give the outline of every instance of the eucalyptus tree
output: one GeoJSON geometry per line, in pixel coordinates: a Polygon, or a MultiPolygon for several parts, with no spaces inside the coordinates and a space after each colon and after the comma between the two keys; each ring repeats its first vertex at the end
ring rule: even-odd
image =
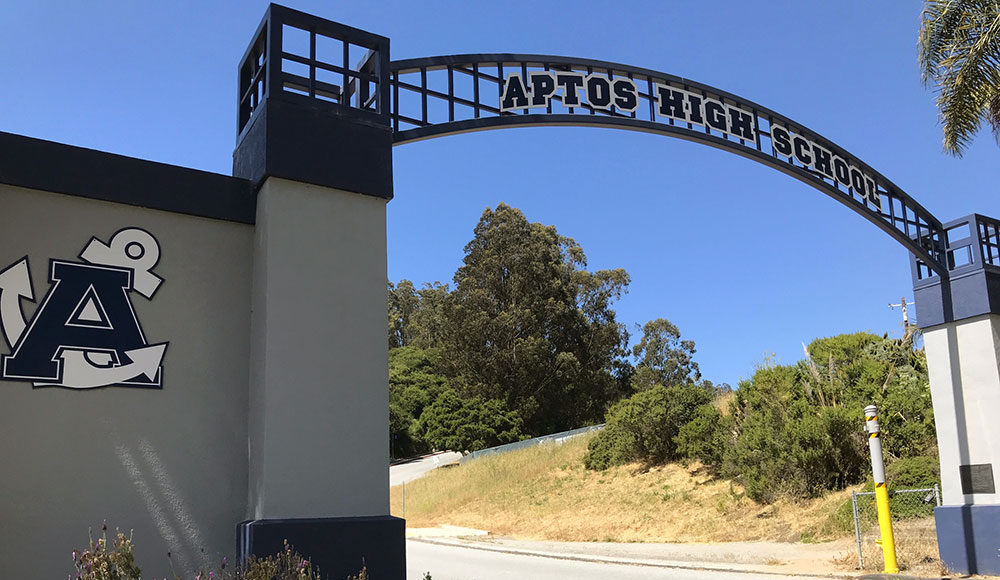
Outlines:
{"type": "Polygon", "coordinates": [[[465,396],[501,400],[524,419],[526,432],[537,435],[600,421],[608,406],[625,393],[619,375],[626,352],[627,332],[616,320],[612,304],[627,288],[630,276],[622,269],[587,271],[584,250],[572,239],[559,234],[555,227],[529,222],[520,210],[500,203],[495,209],[487,208],[475,228],[473,239],[466,245],[463,263],[454,276],[454,289],[445,301],[441,356],[444,367],[450,375],[461,377],[465,396]]]}
{"type": "Polygon", "coordinates": [[[698,365],[692,358],[696,351],[694,342],[690,340],[682,340],[679,329],[667,319],[659,318],[648,322],[642,327],[643,335],[641,339],[632,349],[633,355],[637,360],[634,377],[632,383],[635,390],[644,390],[658,384],[665,386],[699,381],[701,377],[698,365]]]}

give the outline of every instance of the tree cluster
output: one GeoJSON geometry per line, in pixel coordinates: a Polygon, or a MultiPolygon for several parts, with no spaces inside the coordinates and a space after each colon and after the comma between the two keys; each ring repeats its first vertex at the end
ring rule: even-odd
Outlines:
{"type": "Polygon", "coordinates": [[[934,428],[925,357],[914,348],[912,331],[899,340],[863,332],[818,339],[805,346],[805,358],[793,365],[763,365],[734,391],[702,379],[693,341],[683,339],[677,326],[662,318],[645,323],[638,341],[629,349],[629,335],[611,306],[627,289],[630,280],[624,269],[588,271],[583,248],[551,227],[529,222],[519,210],[502,204],[483,213],[451,285],[429,283],[418,289],[407,279],[388,286],[387,340],[390,346],[390,426],[393,457],[403,457],[435,449],[473,450],[602,422],[608,425],[592,441],[585,463],[594,470],[636,461],[649,465],[696,460],[711,472],[740,482],[753,500],[772,501],[782,494],[803,498],[857,483],[868,473],[867,442],[862,429],[863,407],[873,403],[879,406],[888,459],[936,456],[934,428]]]}
{"type": "Polygon", "coordinates": [[[418,289],[408,279],[388,286],[388,338],[391,362],[390,383],[393,456],[437,448],[469,450],[600,422],[609,406],[628,392],[631,367],[625,359],[629,333],[616,321],[612,303],[626,291],[630,279],[623,269],[587,271],[584,251],[573,239],[560,235],[554,227],[529,222],[520,211],[504,204],[484,211],[451,286],[437,283],[418,289]]]}
{"type": "Polygon", "coordinates": [[[597,469],[635,461],[651,465],[679,459],[701,461],[709,470],[742,483],[751,499],[770,503],[782,495],[808,497],[863,481],[870,469],[866,438],[862,428],[863,407],[873,403],[879,406],[885,453],[890,462],[903,457],[919,466],[936,462],[936,444],[925,356],[913,347],[914,333],[909,332],[900,340],[861,332],[814,340],[806,349],[806,358],[793,365],[760,367],[749,380],[742,381],[725,406],[692,382],[657,385],[615,405],[608,414],[606,429],[592,441],[586,464],[597,469]]]}

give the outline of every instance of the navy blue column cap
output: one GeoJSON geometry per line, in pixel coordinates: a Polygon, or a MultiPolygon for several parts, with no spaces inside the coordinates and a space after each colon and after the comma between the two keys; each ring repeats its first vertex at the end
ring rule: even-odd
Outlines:
{"type": "Polygon", "coordinates": [[[249,180],[257,191],[267,177],[276,177],[388,199],[392,199],[392,134],[390,128],[357,122],[349,117],[333,115],[325,108],[307,103],[292,103],[285,100],[270,99],[260,105],[244,131],[233,156],[233,175],[249,180]]]}
{"type": "Polygon", "coordinates": [[[953,276],[949,281],[936,278],[933,282],[914,287],[914,300],[916,304],[916,321],[919,328],[927,328],[950,322],[958,321],[986,314],[1000,314],[1000,274],[990,269],[980,269],[953,276]]]}
{"type": "Polygon", "coordinates": [[[978,214],[973,214],[943,224],[945,234],[941,242],[948,276],[933,275],[915,255],[910,256],[917,324],[922,329],[987,314],[1000,314],[1000,232],[1000,221],[978,214]]]}
{"type": "Polygon", "coordinates": [[[233,174],[250,180],[257,190],[269,176],[329,187],[387,199],[392,198],[392,130],[390,126],[390,94],[389,39],[375,34],[275,4],[270,4],[238,67],[237,145],[233,161],[233,174]],[[284,50],[285,35],[296,35],[307,40],[308,47],[284,50]],[[321,42],[343,48],[331,51],[318,50],[321,42]]]}

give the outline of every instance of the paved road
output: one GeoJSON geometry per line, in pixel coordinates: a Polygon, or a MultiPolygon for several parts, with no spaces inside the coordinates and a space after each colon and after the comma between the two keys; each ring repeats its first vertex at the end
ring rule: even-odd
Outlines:
{"type": "Polygon", "coordinates": [[[604,580],[611,578],[622,580],[680,579],[689,580],[766,580],[799,579],[804,577],[695,569],[594,562],[498,552],[459,546],[433,544],[409,539],[406,543],[407,571],[407,580],[422,580],[425,572],[430,572],[433,580],[604,580]]]}
{"type": "MultiPolygon", "coordinates": [[[[642,542],[631,543],[532,541],[491,536],[488,540],[479,542],[482,546],[515,552],[524,552],[612,559],[640,560],[667,565],[686,564],[692,567],[697,567],[702,564],[719,569],[718,563],[730,563],[724,567],[750,571],[765,571],[769,573],[799,574],[804,572],[815,573],[825,573],[831,570],[831,562],[855,551],[854,538],[811,544],[792,544],[775,542],[685,543],[664,543],[642,542]],[[766,570],[754,570],[753,567],[764,567],[766,570]]],[[[449,538],[442,533],[442,537],[448,541],[462,543],[461,537],[466,534],[458,528],[449,538]]],[[[441,542],[440,538],[433,541],[441,542]]]]}
{"type": "Polygon", "coordinates": [[[389,470],[390,476],[390,486],[396,486],[413,480],[423,476],[430,471],[441,466],[457,463],[462,456],[459,452],[444,452],[409,462],[396,465],[390,466],[389,470]]]}

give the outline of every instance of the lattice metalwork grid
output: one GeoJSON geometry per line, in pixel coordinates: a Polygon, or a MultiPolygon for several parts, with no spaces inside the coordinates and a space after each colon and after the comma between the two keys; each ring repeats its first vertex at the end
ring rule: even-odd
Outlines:
{"type": "Polygon", "coordinates": [[[443,135],[516,125],[577,125],[606,126],[661,133],[723,148],[771,166],[814,186],[847,205],[905,245],[938,275],[946,275],[942,224],[892,182],[848,152],[804,126],[759,105],[726,92],[690,80],[645,69],[606,62],[539,55],[479,54],[444,56],[391,62],[391,120],[397,145],[443,135]],[[537,71],[599,74],[611,79],[627,79],[635,86],[639,103],[632,111],[614,107],[598,108],[582,102],[568,106],[564,95],[554,94],[544,107],[502,112],[500,102],[506,78],[513,72],[525,78],[537,71]],[[753,139],[663,115],[658,105],[659,87],[667,87],[749,113],[753,119],[753,139]],[[782,155],[771,134],[777,126],[858,168],[875,182],[877,195],[866,195],[847,179],[832,178],[801,160],[797,154],[782,155]]]}
{"type": "Polygon", "coordinates": [[[339,108],[360,119],[384,125],[388,125],[388,39],[357,29],[277,5],[271,4],[240,64],[239,82],[238,129],[241,133],[265,99],[295,100],[316,107],[339,108]]]}

